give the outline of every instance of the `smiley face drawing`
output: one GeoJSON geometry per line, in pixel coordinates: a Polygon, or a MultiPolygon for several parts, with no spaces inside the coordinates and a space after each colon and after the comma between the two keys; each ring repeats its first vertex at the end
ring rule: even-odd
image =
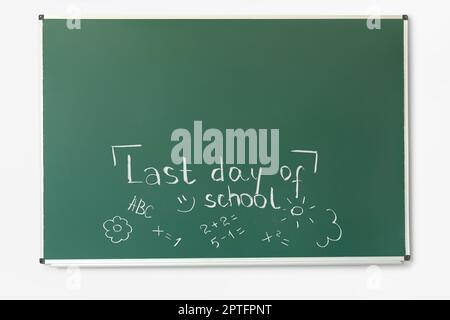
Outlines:
{"type": "Polygon", "coordinates": [[[191,212],[194,208],[196,203],[195,197],[193,197],[189,200],[183,195],[179,196],[181,197],[177,197],[177,199],[180,204],[180,208],[177,209],[178,212],[183,213],[187,213],[191,212]]]}

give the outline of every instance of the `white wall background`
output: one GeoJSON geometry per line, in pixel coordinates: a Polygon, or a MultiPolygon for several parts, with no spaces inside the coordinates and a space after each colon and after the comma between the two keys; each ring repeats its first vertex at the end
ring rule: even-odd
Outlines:
{"type": "Polygon", "coordinates": [[[112,0],[108,1],[92,0],[57,1],[45,0],[5,0],[0,3],[2,16],[0,20],[0,275],[0,298],[175,298],[290,299],[319,298],[450,298],[449,240],[450,228],[450,142],[450,21],[448,1],[393,0],[225,0],[221,1],[203,0],[112,0]],[[38,13],[62,16],[68,14],[71,6],[80,7],[82,15],[147,16],[152,15],[209,15],[258,14],[262,15],[287,14],[369,14],[378,11],[383,14],[406,14],[410,15],[411,45],[411,84],[413,259],[412,263],[402,266],[358,267],[213,268],[105,269],[75,270],[55,269],[38,264],[40,249],[40,180],[39,63],[38,13]]]}

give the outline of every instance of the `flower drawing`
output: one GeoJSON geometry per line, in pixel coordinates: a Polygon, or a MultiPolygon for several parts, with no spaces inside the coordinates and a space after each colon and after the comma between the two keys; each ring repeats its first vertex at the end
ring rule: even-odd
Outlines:
{"type": "Polygon", "coordinates": [[[124,241],[128,240],[129,237],[133,230],[133,229],[126,219],[116,216],[113,219],[107,220],[103,223],[103,227],[105,231],[105,236],[110,239],[112,243],[117,244],[124,241]]]}

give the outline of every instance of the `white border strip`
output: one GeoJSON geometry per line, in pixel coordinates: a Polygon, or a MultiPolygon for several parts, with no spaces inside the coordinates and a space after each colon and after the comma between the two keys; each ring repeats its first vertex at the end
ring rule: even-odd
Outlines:
{"type": "Polygon", "coordinates": [[[408,21],[406,18],[404,21],[404,31],[403,35],[404,39],[404,158],[405,162],[404,171],[405,179],[404,183],[405,193],[405,252],[407,256],[410,256],[410,220],[409,193],[410,189],[409,180],[409,123],[409,87],[408,83],[409,79],[409,57],[408,52],[409,48],[408,37],[409,36],[408,29],[408,21]]]}
{"type": "MultiPolygon", "coordinates": [[[[125,16],[114,15],[108,16],[98,16],[86,14],[79,17],[82,19],[130,19],[134,20],[147,19],[162,19],[160,20],[169,19],[178,19],[182,20],[199,19],[209,20],[232,19],[230,20],[239,19],[300,19],[313,20],[322,19],[326,20],[331,19],[373,19],[373,15],[250,15],[216,16],[212,15],[194,16],[167,16],[163,15],[157,16],[125,16]]],[[[381,15],[379,19],[403,19],[403,15],[381,15]]],[[[65,16],[50,16],[45,16],[45,19],[72,19],[71,17],[65,16]]]]}
{"type": "Polygon", "coordinates": [[[394,256],[392,257],[340,257],[318,258],[212,258],[192,259],[188,258],[166,259],[93,259],[65,260],[45,260],[45,264],[57,267],[75,266],[84,267],[109,267],[113,266],[117,267],[142,266],[172,266],[176,267],[203,266],[279,266],[318,265],[362,265],[385,264],[399,264],[405,261],[403,256],[394,256]]]}

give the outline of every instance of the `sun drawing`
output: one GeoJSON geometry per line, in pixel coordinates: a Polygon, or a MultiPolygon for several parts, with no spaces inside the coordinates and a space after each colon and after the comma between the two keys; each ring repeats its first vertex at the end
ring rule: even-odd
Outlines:
{"type": "Polygon", "coordinates": [[[289,216],[287,217],[282,218],[281,221],[284,222],[288,220],[294,220],[296,224],[296,228],[299,229],[302,221],[305,220],[312,224],[314,223],[314,220],[309,216],[307,215],[308,211],[312,210],[317,206],[313,205],[309,205],[311,206],[306,205],[306,198],[307,197],[303,196],[301,202],[301,204],[298,204],[294,205],[292,201],[288,198],[287,199],[288,203],[292,206],[290,209],[282,209],[285,210],[289,210],[289,216]]]}

